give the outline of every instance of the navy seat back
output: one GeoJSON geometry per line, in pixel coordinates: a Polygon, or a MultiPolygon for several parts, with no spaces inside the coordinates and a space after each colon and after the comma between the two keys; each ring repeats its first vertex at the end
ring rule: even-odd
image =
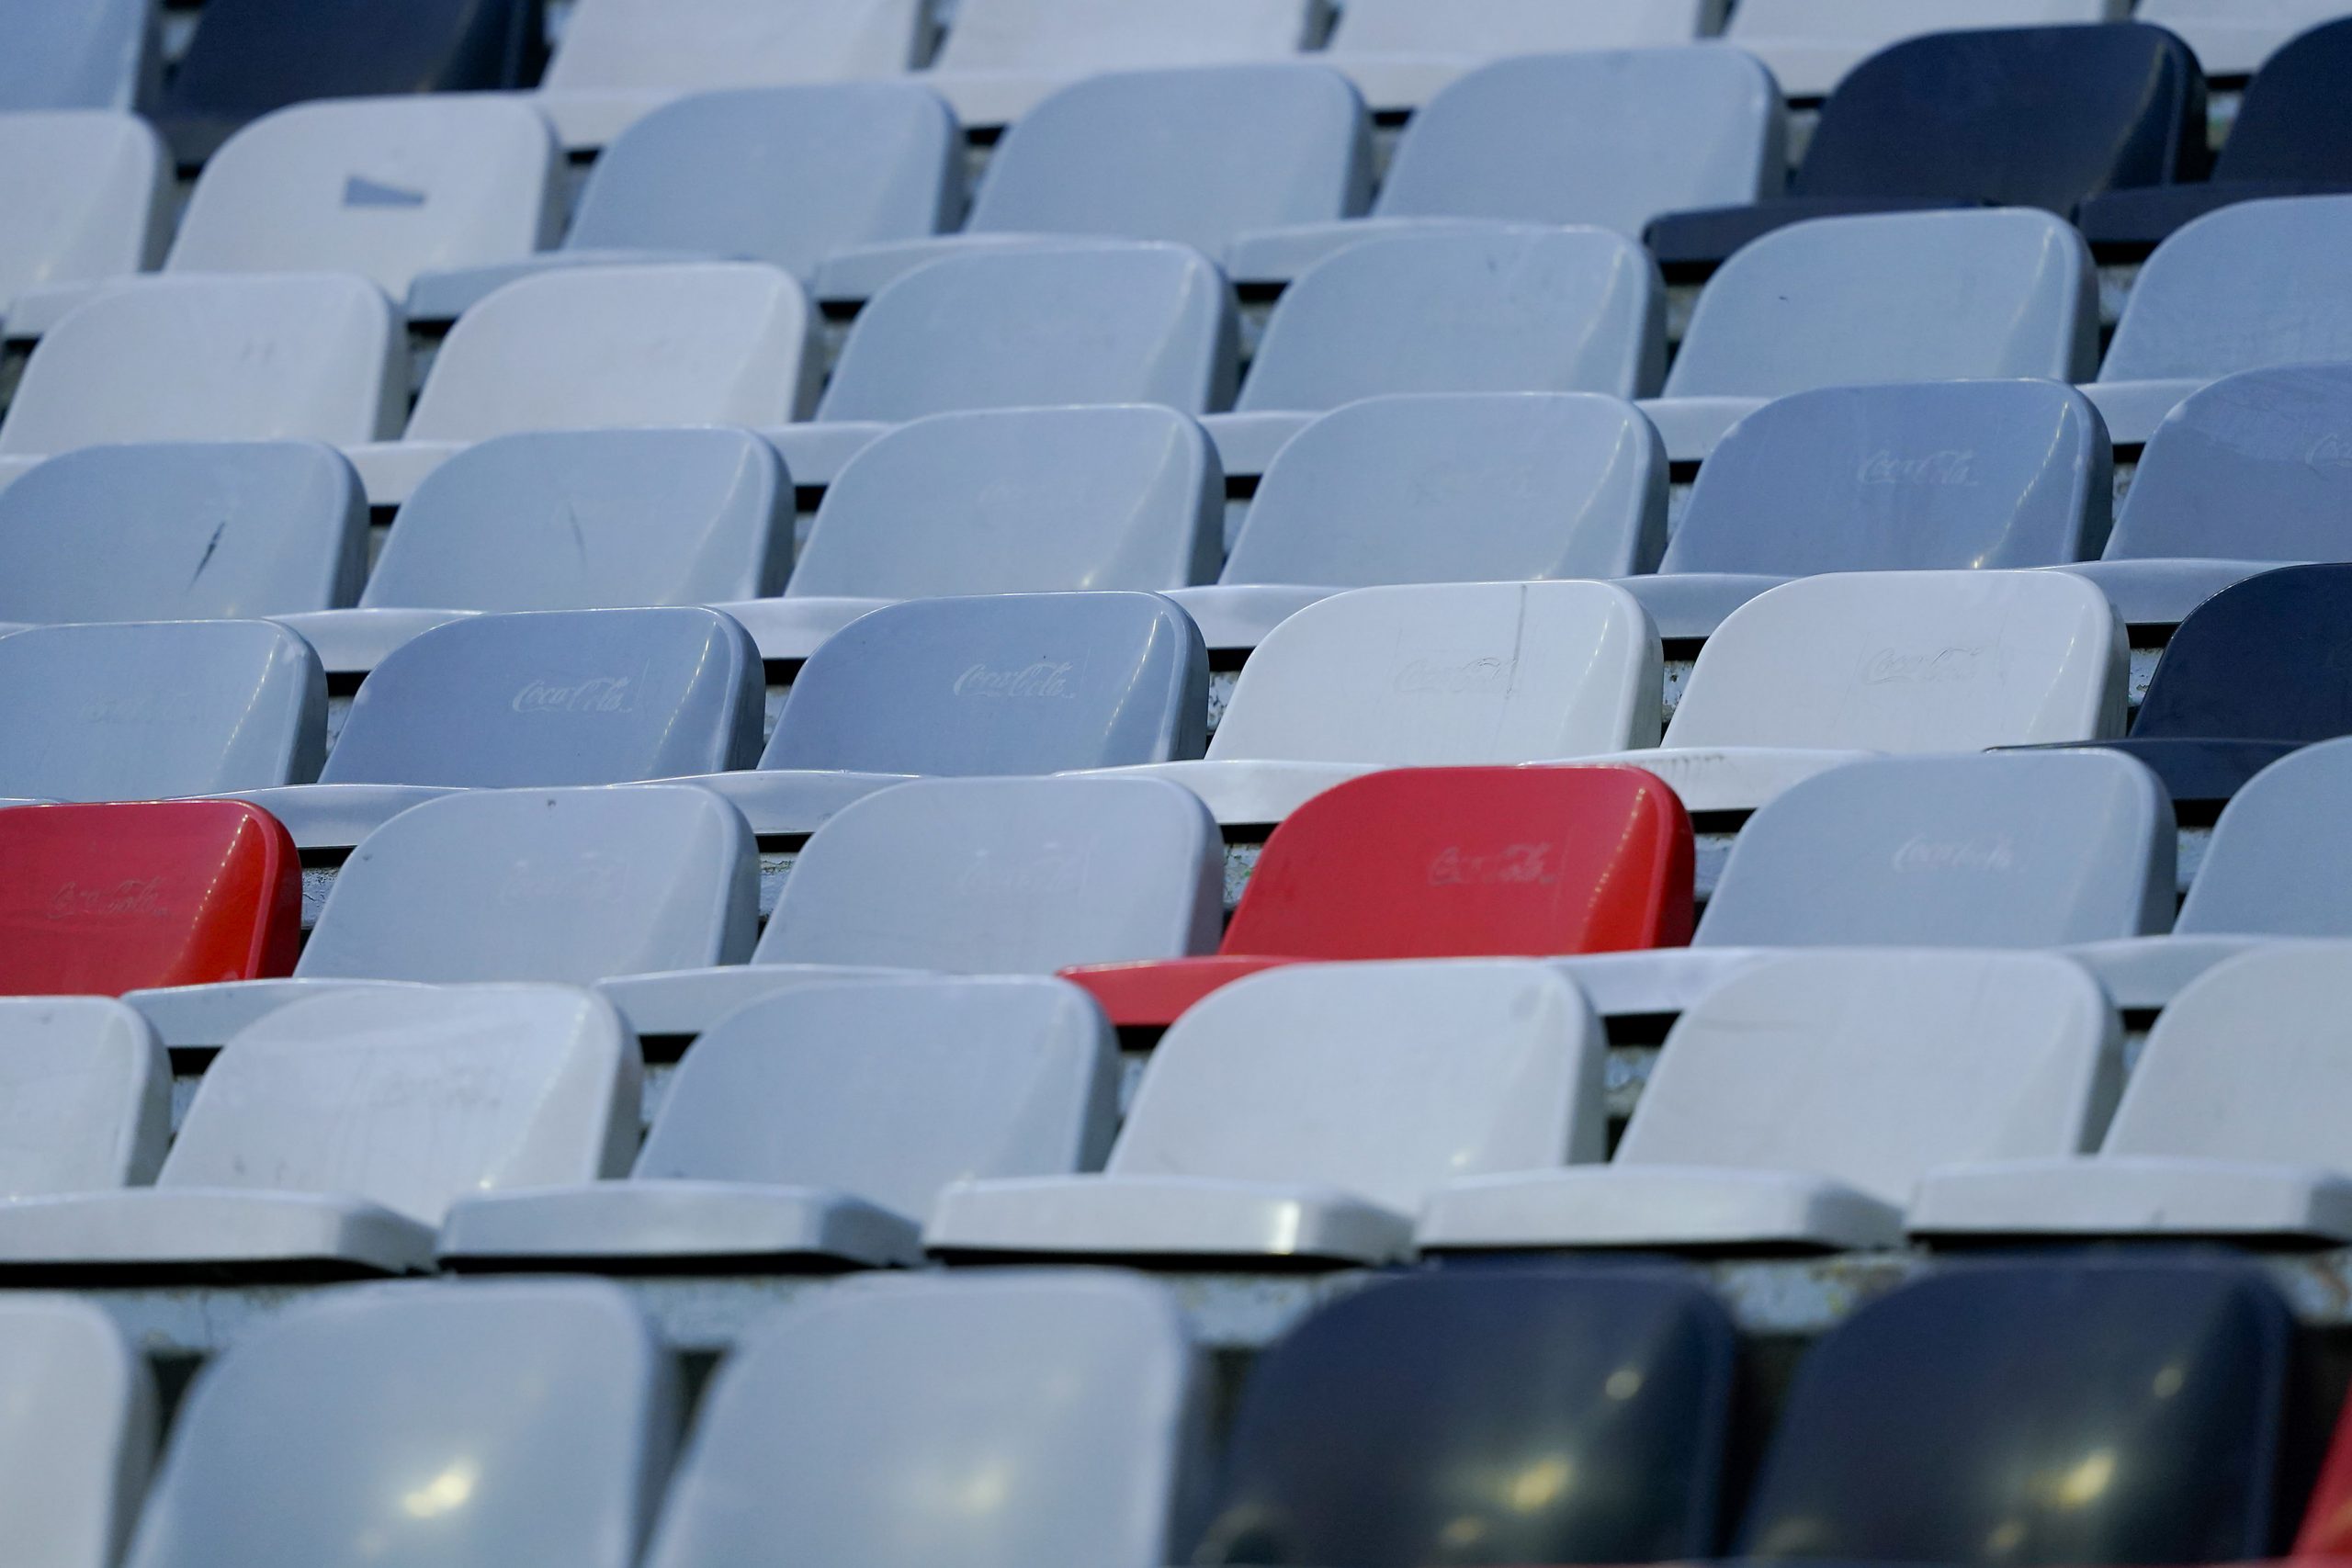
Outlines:
{"type": "Polygon", "coordinates": [[[2331,182],[2352,179],[2352,97],[2344,88],[2352,76],[2352,17],[2318,26],[2296,37],[2272,56],[2246,88],[2238,116],[2214,170],[2216,179],[2331,182]]]}
{"type": "Polygon", "coordinates": [[[2285,567],[2251,577],[2215,594],[2189,615],[2165,650],[2131,732],[2133,739],[2180,737],[2313,741],[2352,733],[2352,564],[2329,563],[2285,567]]]}

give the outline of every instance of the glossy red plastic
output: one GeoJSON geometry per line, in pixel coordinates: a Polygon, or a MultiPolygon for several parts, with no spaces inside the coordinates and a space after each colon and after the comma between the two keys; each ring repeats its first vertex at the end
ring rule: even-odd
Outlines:
{"type": "Polygon", "coordinates": [[[300,872],[297,851],[285,829],[266,811],[236,801],[178,801],[149,803],[28,806],[0,810],[0,995],[117,995],[136,988],[286,976],[291,972],[300,943],[300,872]]]}
{"type": "Polygon", "coordinates": [[[1090,991],[1121,1027],[1163,1026],[1206,993],[1254,971],[1294,961],[1563,954],[1684,945],[1692,927],[1693,840],[1688,817],[1672,789],[1649,773],[1631,767],[1465,767],[1391,770],[1352,779],[1306,801],[1272,832],[1216,956],[1071,968],[1063,975],[1090,991]]]}

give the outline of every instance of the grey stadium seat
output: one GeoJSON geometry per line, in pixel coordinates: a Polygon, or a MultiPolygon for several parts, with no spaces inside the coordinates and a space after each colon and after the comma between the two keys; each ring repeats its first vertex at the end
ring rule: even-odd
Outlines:
{"type": "Polygon", "coordinates": [[[16,1292],[0,1302],[0,1382],[12,1392],[0,1415],[0,1510],[9,1521],[10,1551],[22,1562],[46,1568],[111,1568],[140,1509],[160,1424],[157,1390],[146,1359],[102,1309],[85,1299],[16,1292]]]}
{"type": "Polygon", "coordinates": [[[136,1011],[110,998],[75,997],[0,999],[0,1077],[9,1088],[0,1105],[0,1201],[100,1190],[153,1180],[171,1134],[171,1063],[153,1033],[136,1011]]]}
{"type": "Polygon", "coordinates": [[[1349,75],[1376,111],[1419,110],[1462,74],[1498,59],[1567,51],[1586,52],[1680,44],[1718,31],[1726,7],[1720,0],[1627,0],[1604,7],[1561,6],[1547,0],[1457,0],[1440,10],[1413,0],[1351,0],[1333,27],[1323,58],[1349,75]]]}
{"type": "Polygon", "coordinates": [[[158,265],[168,236],[172,198],[170,171],[163,143],[150,126],[130,114],[96,109],[0,112],[0,209],[12,215],[0,235],[0,325],[6,325],[18,298],[51,285],[96,283],[158,265]]]}
{"type": "Polygon", "coordinates": [[[74,108],[140,109],[150,106],[161,85],[162,62],[156,0],[91,0],[86,4],[62,6],[48,0],[6,0],[0,4],[0,32],[10,45],[0,60],[0,112],[74,108]]]}

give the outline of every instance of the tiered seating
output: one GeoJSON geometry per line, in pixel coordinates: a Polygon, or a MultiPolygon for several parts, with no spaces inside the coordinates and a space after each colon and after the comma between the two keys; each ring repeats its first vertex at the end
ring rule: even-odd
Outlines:
{"type": "Polygon", "coordinates": [[[0,113],[0,209],[12,216],[0,236],[0,326],[11,327],[22,296],[51,286],[94,282],[152,267],[160,260],[167,232],[170,185],[164,150],[153,130],[130,115],[92,110],[0,113]]]}
{"type": "Polygon", "coordinates": [[[11,1548],[28,1562],[107,1564],[113,1562],[136,1517],[148,1478],[159,1420],[157,1390],[147,1362],[101,1309],[62,1295],[16,1293],[0,1302],[0,1385],[10,1389],[10,1399],[0,1414],[0,1508],[10,1521],[11,1548]]]}
{"type": "Polygon", "coordinates": [[[1897,7],[1877,4],[1872,0],[1741,0],[1727,26],[1726,40],[1762,60],[1792,99],[1826,97],[1849,72],[1867,57],[1903,39],[1950,28],[1983,28],[2121,20],[2130,7],[2130,0],[1910,0],[1897,7]]]}
{"type": "Polygon", "coordinates": [[[1440,13],[1413,0],[1350,0],[1333,27],[1323,58],[1348,74],[1375,112],[1416,111],[1464,73],[1494,60],[1555,51],[1585,52],[1684,43],[1719,30],[1726,6],[1718,0],[1629,0],[1605,7],[1562,6],[1546,0],[1458,0],[1440,13]]]}
{"type": "Polygon", "coordinates": [[[2219,78],[2245,77],[2257,71],[2275,52],[2303,30],[2346,16],[2342,0],[2139,0],[2137,18],[2175,31],[2192,46],[2209,76],[2219,78]]]}
{"type": "Polygon", "coordinates": [[[151,101],[159,87],[162,63],[155,0],[91,0],[86,4],[62,6],[48,0],[7,0],[0,8],[0,28],[10,43],[0,62],[0,113],[55,109],[136,110],[151,101]]]}
{"type": "Polygon", "coordinates": [[[97,997],[0,999],[0,1070],[10,1089],[0,1112],[0,1198],[9,1201],[153,1180],[170,1138],[172,1077],[168,1056],[139,1014],[118,1001],[97,997]]]}

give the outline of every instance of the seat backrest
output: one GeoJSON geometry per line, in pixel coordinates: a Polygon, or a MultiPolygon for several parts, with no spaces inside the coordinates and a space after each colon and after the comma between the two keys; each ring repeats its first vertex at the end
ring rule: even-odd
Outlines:
{"type": "Polygon", "coordinates": [[[1962,570],[1839,573],[1800,579],[1770,590],[1734,611],[1703,647],[1662,744],[1683,748],[1754,746],[1851,748],[1897,752],[1979,750],[1990,747],[2111,738],[2122,732],[2128,654],[2121,624],[2105,595],[2084,579],[2055,572],[1962,570]]]}
{"type": "Polygon", "coordinates": [[[140,1508],[159,1426],[157,1390],[145,1359],[100,1306],[70,1296],[12,1292],[0,1304],[0,1381],[12,1393],[0,1422],[0,1506],[10,1522],[11,1550],[31,1563],[111,1564],[140,1508]]]}
{"type": "Polygon", "coordinates": [[[1738,1550],[1748,1558],[1937,1561],[1979,1557],[1992,1540],[2016,1562],[2224,1562],[2262,1555],[2268,1545],[2294,1326],[2287,1305],[2256,1266],[2229,1259],[2137,1257],[2128,1252],[1939,1269],[1861,1306],[1817,1342],[1799,1369],[1747,1511],[1738,1550]]]}
{"type": "Polygon", "coordinates": [[[1605,1149],[1601,1086],[1602,1032],[1581,991],[1549,967],[1524,960],[1453,960],[1273,968],[1218,989],[1191,1007],[1156,1044],[1106,1168],[1114,1175],[1272,1181],[1340,1190],[1404,1214],[1417,1213],[1428,1190],[1446,1179],[1599,1160],[1605,1149]]]}
{"type": "Polygon", "coordinates": [[[1458,0],[1441,13],[1415,0],[1350,0],[1332,29],[1329,48],[1333,54],[1374,53],[1513,56],[1553,51],[1587,51],[1687,42],[1711,30],[1710,0],[1629,0],[1603,8],[1562,6],[1550,0],[1458,0]]]}
{"type": "Polygon", "coordinates": [[[934,65],[943,72],[1034,71],[1087,74],[1129,68],[1219,63],[1279,59],[1309,46],[1325,7],[1317,0],[1195,0],[1176,13],[1153,6],[1104,6],[1092,0],[973,0],[958,6],[954,25],[939,48],[934,65]]]}
{"type": "Polygon", "coordinates": [[[322,669],[306,641],[280,626],[258,620],[64,625],[35,627],[0,639],[0,731],[11,738],[0,759],[0,795],[63,800],[142,800],[306,783],[317,776],[325,740],[326,691],[322,669]]]}
{"type": "Polygon", "coordinates": [[[500,288],[461,315],[446,339],[407,426],[410,439],[474,441],[513,432],[635,425],[669,426],[729,423],[761,427],[786,423],[807,408],[818,372],[814,313],[799,284],[780,269],[764,264],[710,262],[561,268],[527,276],[500,288]]]}
{"type": "Polygon", "coordinates": [[[1221,556],[1224,479],[1214,446],[1194,420],[1168,407],[1125,405],[984,410],[924,417],[885,434],[858,452],[828,487],[812,531],[786,587],[786,595],[914,596],[1089,589],[1156,591],[1212,580],[1221,556]]]}
{"type": "Polygon", "coordinates": [[[362,990],[309,998],[274,1012],[234,1034],[205,1073],[157,1179],[157,1187],[283,1190],[363,1198],[427,1225],[438,1225],[452,1201],[478,1191],[588,1182],[624,1173],[637,1140],[640,1064],[634,1036],[608,1001],[575,987],[518,985],[362,990]]]}
{"type": "Polygon", "coordinates": [[[680,1066],[633,1170],[638,1179],[731,1181],[814,1188],[852,1194],[916,1220],[926,1217],[939,1190],[952,1180],[1053,1175],[1099,1169],[1114,1132],[1120,1068],[1113,1030],[1084,993],[1066,982],[1040,976],[928,978],[802,987],[746,1006],[698,1037],[680,1066]]]}
{"type": "Polygon", "coordinates": [[[1818,389],[1777,400],[1736,424],[1707,457],[1661,570],[1799,576],[1846,570],[2032,567],[2074,561],[2096,554],[2107,536],[2111,502],[2111,451],[2103,423],[2084,395],[2057,382],[2019,380],[1818,389]]]}
{"type": "Polygon", "coordinates": [[[828,820],[804,845],[757,951],[757,962],[892,965],[970,974],[1047,974],[1080,964],[1182,956],[1213,950],[1223,920],[1221,838],[1205,807],[1189,791],[1159,779],[1048,777],[924,780],[896,785],[854,802],[828,820]]]}
{"type": "Polygon", "coordinates": [[[93,996],[0,999],[0,1198],[7,1201],[102,1190],[153,1180],[170,1136],[172,1071],[167,1054],[141,1015],[119,1001],[93,996]]]}
{"type": "Polygon", "coordinates": [[[2140,0],[2137,14],[2141,20],[2167,28],[2188,42],[2211,77],[2244,76],[2252,73],[2298,34],[2344,16],[2340,0],[2140,0]]]}
{"type": "Polygon", "coordinates": [[[585,984],[616,976],[741,962],[751,953],[757,923],[757,847],[739,811],[705,789],[672,785],[549,791],[473,791],[433,800],[394,817],[362,840],[338,874],[296,969],[304,977],[385,978],[437,983],[537,980],[585,984]]]}
{"type": "Polygon", "coordinates": [[[1275,626],[1246,666],[1207,752],[1211,758],[1374,762],[1393,766],[1500,763],[1572,757],[1653,743],[1658,716],[1661,646],[1645,612],[1620,587],[1590,581],[1398,586],[1361,589],[1316,602],[1275,626]]]}
{"type": "Polygon", "coordinates": [[[432,628],[392,650],[363,682],[320,776],[322,784],[403,784],[501,788],[603,784],[724,771],[751,765],[760,747],[765,684],[763,662],[748,633],[729,616],[705,607],[537,612],[462,619],[432,628]]]}
{"type": "Polygon", "coordinates": [[[250,1562],[326,1562],[362,1540],[386,1568],[500,1562],[559,1562],[582,1568],[626,1568],[650,1517],[684,1403],[673,1359],[618,1287],[600,1281],[489,1281],[454,1290],[422,1282],[324,1292],[294,1303],[207,1364],[187,1396],[129,1562],[143,1568],[250,1562]],[[285,1495],[246,1483],[259,1473],[282,1481],[285,1495]]]}
{"type": "Polygon", "coordinates": [[[2352,564],[2332,563],[2278,568],[2228,586],[2188,615],[2165,649],[2132,729],[2134,738],[2168,737],[2312,741],[2352,734],[2352,564]]]}
{"type": "Polygon", "coordinates": [[[156,0],[90,0],[86,3],[62,6],[49,0],[0,0],[0,32],[9,39],[9,49],[0,56],[0,112],[83,108],[127,110],[141,109],[159,84],[162,59],[156,0]]]}
{"type": "Polygon", "coordinates": [[[794,496],[781,461],[768,443],[740,428],[678,428],[520,433],[491,439],[459,452],[424,479],[404,504],[368,581],[362,605],[508,611],[690,604],[770,596],[780,589],[790,564],[794,496]]]}
{"type": "Polygon", "coordinates": [[[23,807],[0,811],[0,852],[10,874],[0,888],[8,913],[0,925],[0,993],[117,996],[131,989],[280,976],[291,972],[300,942],[300,877],[298,855],[286,829],[260,808],[232,801],[167,801],[121,804],[23,807]]]}
{"type": "Polygon", "coordinates": [[[207,25],[191,41],[168,84],[167,107],[177,117],[209,117],[233,124],[302,101],[426,93],[438,95],[523,86],[540,63],[543,23],[539,0],[409,0],[392,8],[372,0],[231,0],[214,8],[208,2],[207,25]]]}
{"type": "MultiPolygon", "coordinates": [[[[771,263],[806,280],[826,255],[855,245],[917,238],[952,225],[960,211],[964,187],[961,137],[953,114],[933,94],[912,84],[879,82],[748,88],[696,94],[662,106],[630,124],[600,156],[582,188],[566,245],[573,249],[661,248],[771,263]]],[[[756,9],[787,29],[808,24],[800,12],[852,12],[851,5],[796,6],[758,0],[756,9]]],[[[664,40],[680,33],[677,0],[656,0],[664,40]]],[[[599,9],[592,1],[576,6],[560,61],[569,58],[586,15],[599,9]]]]}
{"type": "Polygon", "coordinates": [[[2245,92],[2225,148],[2216,162],[2215,177],[2232,180],[2305,180],[2333,182],[2352,178],[2352,108],[2335,89],[2352,67],[2352,17],[2344,17],[2338,0],[2327,0],[2324,7],[2312,7],[2311,20],[2324,23],[2298,35],[2272,54],[2245,92]]]}
{"type": "Polygon", "coordinates": [[[1045,773],[1198,757],[1204,746],[1209,664],[1199,629],[1178,606],[1156,595],[1123,592],[1072,592],[914,600],[876,609],[829,638],[799,670],[761,767],[948,775],[1045,773]]]}
{"type": "Polygon", "coordinates": [[[1638,245],[1608,230],[1497,229],[1393,236],[1359,242],[1313,265],[1286,290],[1270,321],[1238,402],[1240,409],[1318,411],[1384,393],[1588,391],[1634,398],[1657,386],[1664,354],[1663,291],[1656,265],[1638,245]]]}
{"type": "Polygon", "coordinates": [[[2235,371],[2352,358],[2352,296],[2343,289],[2340,274],[2324,259],[2352,243],[2352,196],[2316,196],[2246,202],[2220,208],[2178,229],[2148,258],[2127,299],[2098,378],[2106,381],[2177,378],[2211,380],[2235,371]]]}
{"type": "Polygon", "coordinates": [[[2237,559],[2321,560],[2352,558],[2352,365],[2309,365],[2256,370],[2224,378],[2194,392],[2158,425],[2146,445],[2106,549],[2107,559],[2212,557],[2237,559]]]}
{"type": "Polygon", "coordinates": [[[1320,1306],[1255,1359],[1243,1389],[1221,1498],[1195,1562],[1343,1562],[1369,1568],[1406,1568],[1447,1559],[1453,1541],[1474,1532],[1497,1562],[1658,1562],[1713,1551],[1735,1380],[1736,1337],[1725,1311],[1702,1283],[1669,1272],[1476,1269],[1392,1277],[1320,1306]],[[1456,1479],[1473,1466],[1508,1480],[1464,1497],[1456,1479]]]}
{"type": "Polygon", "coordinates": [[[32,622],[238,618],[313,611],[351,604],[366,574],[368,513],[365,491],[348,461],[330,446],[310,442],[180,442],[95,446],[58,455],[29,469],[0,494],[0,619],[32,622]]]}
{"type": "Polygon", "coordinates": [[[401,333],[389,300],[364,278],[322,273],[262,276],[187,276],[126,280],[76,308],[50,330],[33,354],[0,428],[0,454],[49,454],[105,442],[306,438],[344,445],[388,438],[399,430],[407,377],[405,352],[394,353],[401,333]]]}
{"type": "MultiPolygon", "coordinates": [[[[1785,109],[1770,74],[1747,55],[1723,49],[1688,47],[1597,51],[1506,58],[1465,74],[1433,96],[1401,138],[1374,209],[1382,216],[1486,218],[1549,224],[1593,224],[1636,239],[1649,221],[1664,212],[1750,202],[1779,192],[1785,174],[1785,109]]],[[[1633,17],[1637,6],[1565,6],[1544,1],[1528,9],[1563,28],[1609,28],[1633,17]]],[[[1456,17],[1407,0],[1409,12],[1452,28],[1456,17]]],[[[1359,5],[1350,4],[1342,29],[1355,20],[1359,5]]]]}
{"type": "Polygon", "coordinates": [[[2174,930],[2182,933],[2230,933],[2317,937],[2352,936],[2352,848],[2334,828],[2352,781],[2352,739],[2335,739],[2301,748],[2260,771],[2232,797],[2216,823],[2208,851],[2182,906],[2174,930]]]}
{"type": "Polygon", "coordinates": [[[1494,768],[1393,769],[1350,780],[1306,801],[1273,829],[1221,944],[1227,953],[1330,960],[1566,953],[1679,945],[1690,933],[1692,846],[1689,819],[1670,790],[1636,768],[1494,768]]]}
{"type": "Polygon", "coordinates": [[[922,0],[580,0],[567,22],[561,43],[548,62],[543,84],[550,90],[665,89],[684,91],[888,76],[912,67],[925,12],[922,0]]]}
{"type": "Polygon", "coordinates": [[[1230,401],[1238,372],[1238,325],[1231,288],[1216,267],[1196,252],[1176,244],[1074,242],[1066,249],[982,251],[936,260],[892,281],[866,305],[844,344],[819,412],[823,420],[904,422],[935,412],[1058,404],[1160,403],[1193,414],[1225,408],[1230,401]]]}
{"type": "Polygon", "coordinates": [[[1700,925],[1698,945],[2047,947],[2162,932],[2169,927],[2175,898],[2176,831],[2169,799],[2156,776],[2140,761],[2117,752],[2086,750],[1874,759],[1837,767],[1797,783],[1762,807],[1742,829],[1700,925]]]}
{"type": "Polygon", "coordinates": [[[966,226],[975,231],[1091,234],[1183,243],[1214,255],[1240,232],[1358,216],[1370,200],[1372,178],[1371,125],[1362,99],[1343,76],[1323,65],[1293,62],[1136,71],[1085,78],[1049,96],[1018,120],[999,142],[966,226]]]}
{"type": "MultiPolygon", "coordinates": [[[[170,183],[162,143],[151,128],[130,114],[94,109],[0,112],[0,209],[12,216],[0,236],[0,317],[17,295],[35,288],[111,278],[135,272],[158,261],[169,212],[170,183]]],[[[12,48],[20,39],[11,29],[12,48]]]]}
{"type": "Polygon", "coordinates": [[[1643,414],[1619,399],[1587,393],[1443,393],[1376,398],[1341,406],[1312,423],[1282,447],[1265,471],[1220,581],[1349,587],[1396,583],[1628,576],[1654,566],[1664,543],[1668,468],[1663,444],[1643,414]]]}
{"type": "Polygon", "coordinates": [[[2048,213],[2019,208],[1825,218],[1787,226],[1742,247],[1706,285],[1666,384],[1668,396],[1777,397],[1818,387],[1905,381],[2033,377],[2065,381],[2086,380],[2097,360],[2098,314],[2089,249],[2073,226],[2048,213]]]}
{"type": "Polygon", "coordinates": [[[968,1568],[1023,1568],[1044,1562],[1149,1568],[1175,1560],[1184,1505],[1204,1468],[1208,1375],[1165,1288],[1138,1276],[1057,1271],[864,1278],[799,1298],[728,1356],[708,1392],[645,1561],[648,1568],[717,1568],[754,1560],[788,1537],[815,1562],[951,1561],[968,1568]]]}

